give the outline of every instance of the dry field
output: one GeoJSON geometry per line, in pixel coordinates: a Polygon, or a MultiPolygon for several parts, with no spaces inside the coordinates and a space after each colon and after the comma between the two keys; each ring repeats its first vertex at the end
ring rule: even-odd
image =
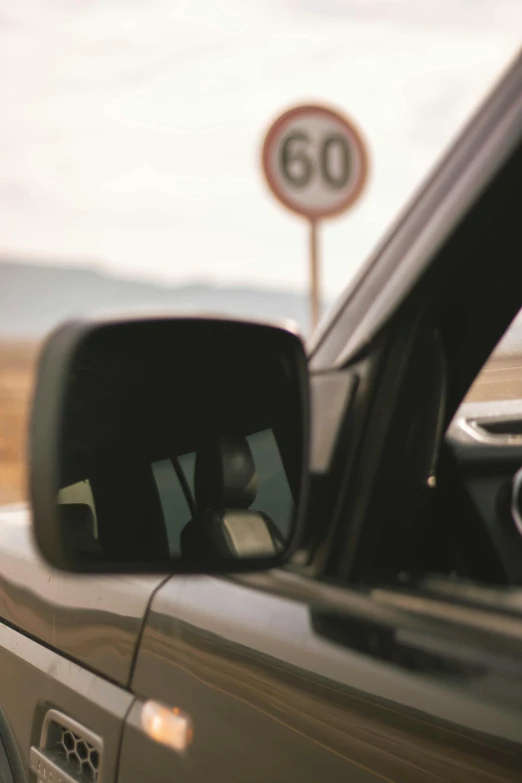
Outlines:
{"type": "MultiPolygon", "coordinates": [[[[38,345],[33,343],[7,342],[0,341],[0,505],[26,499],[26,441],[28,413],[33,388],[34,374],[38,345]]],[[[504,356],[491,359],[468,396],[468,400],[511,399],[522,399],[522,356],[504,356]]]]}
{"type": "Polygon", "coordinates": [[[33,385],[35,363],[37,354],[37,345],[30,343],[8,342],[0,342],[0,504],[18,501],[26,498],[26,443],[27,421],[33,385]]]}
{"type": "Polygon", "coordinates": [[[498,355],[491,358],[483,369],[479,377],[470,391],[467,398],[468,401],[508,400],[522,400],[522,349],[520,355],[498,355]]]}

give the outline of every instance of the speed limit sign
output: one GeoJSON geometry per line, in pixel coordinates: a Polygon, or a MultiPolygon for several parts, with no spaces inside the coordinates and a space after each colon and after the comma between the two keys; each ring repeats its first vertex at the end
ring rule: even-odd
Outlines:
{"type": "Polygon", "coordinates": [[[368,159],[364,143],[359,132],[351,121],[333,109],[318,105],[303,105],[286,111],[276,120],[267,133],[263,146],[262,163],[266,180],[275,197],[290,210],[310,220],[312,319],[315,326],[319,313],[317,241],[317,222],[322,219],[341,214],[355,204],[366,184],[368,168],[368,159]]]}

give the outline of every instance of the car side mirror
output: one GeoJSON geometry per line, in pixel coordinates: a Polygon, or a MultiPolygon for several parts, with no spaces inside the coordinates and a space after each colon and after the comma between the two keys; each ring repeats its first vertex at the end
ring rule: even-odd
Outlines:
{"type": "Polygon", "coordinates": [[[306,356],[300,337],[285,328],[216,318],[175,317],[67,323],[50,335],[40,355],[30,429],[30,485],[34,533],[41,552],[51,565],[62,570],[86,573],[230,573],[276,567],[289,559],[298,540],[307,481],[309,400],[306,356]]]}

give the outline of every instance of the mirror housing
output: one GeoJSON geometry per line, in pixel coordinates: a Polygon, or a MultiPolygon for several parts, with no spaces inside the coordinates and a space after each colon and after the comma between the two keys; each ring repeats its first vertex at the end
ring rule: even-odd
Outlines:
{"type": "Polygon", "coordinates": [[[184,316],[72,322],[62,325],[48,337],[39,359],[29,434],[29,477],[34,533],[39,550],[54,568],[81,573],[233,573],[274,568],[289,560],[299,539],[306,494],[309,444],[309,394],[306,354],[300,337],[283,327],[219,318],[201,318],[184,316]]]}

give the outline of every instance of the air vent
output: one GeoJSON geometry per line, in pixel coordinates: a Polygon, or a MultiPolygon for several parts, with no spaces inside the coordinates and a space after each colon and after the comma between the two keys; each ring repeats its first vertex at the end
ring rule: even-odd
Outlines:
{"type": "Polygon", "coordinates": [[[68,766],[72,768],[73,772],[86,777],[89,781],[98,781],[99,761],[99,753],[93,745],[74,732],[64,727],[60,727],[60,739],[58,747],[58,751],[68,766]]]}
{"type": "Polygon", "coordinates": [[[477,425],[487,432],[494,435],[522,435],[522,419],[503,419],[499,418],[497,419],[491,419],[475,420],[476,425],[477,425]]]}
{"type": "Polygon", "coordinates": [[[497,417],[489,417],[487,418],[461,418],[458,423],[462,431],[472,438],[476,442],[497,447],[507,446],[520,448],[522,445],[522,419],[505,418],[497,417]]]}
{"type": "Polygon", "coordinates": [[[101,783],[102,740],[89,730],[58,711],[52,710],[46,714],[42,728],[40,746],[30,748],[30,767],[37,780],[47,783],[51,780],[63,781],[63,783],[101,783]]]}

